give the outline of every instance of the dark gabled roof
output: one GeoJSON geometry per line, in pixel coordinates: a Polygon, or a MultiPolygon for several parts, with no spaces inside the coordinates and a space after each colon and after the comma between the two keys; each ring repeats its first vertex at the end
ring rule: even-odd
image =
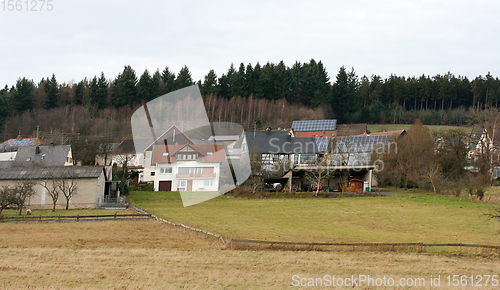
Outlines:
{"type": "Polygon", "coordinates": [[[35,138],[23,138],[19,137],[15,139],[10,139],[0,144],[0,152],[13,152],[18,150],[18,148],[28,146],[35,146],[39,144],[38,140],[35,138]]]}
{"type": "Polygon", "coordinates": [[[78,179],[85,178],[98,178],[103,171],[103,167],[96,166],[82,167],[77,167],[70,166],[68,167],[15,167],[3,169],[0,169],[0,180],[28,180],[47,179],[70,178],[78,179]]]}
{"type": "Polygon", "coordinates": [[[64,166],[67,160],[68,155],[71,149],[71,145],[51,145],[47,146],[39,146],[19,147],[14,163],[15,166],[30,166],[34,165],[45,166],[64,166]]]}
{"type": "Polygon", "coordinates": [[[319,153],[314,137],[291,137],[287,131],[250,131],[245,133],[245,136],[248,147],[249,153],[290,154],[315,154],[319,153]]]}

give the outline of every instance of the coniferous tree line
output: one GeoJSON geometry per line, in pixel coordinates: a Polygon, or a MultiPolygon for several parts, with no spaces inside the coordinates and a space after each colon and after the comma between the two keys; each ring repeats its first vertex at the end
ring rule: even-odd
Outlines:
{"type": "MultiPolygon", "coordinates": [[[[342,123],[412,123],[418,118],[425,124],[439,124],[462,125],[468,121],[468,111],[496,107],[500,98],[500,80],[489,73],[471,80],[466,77],[456,76],[449,72],[443,75],[410,77],[392,75],[384,80],[377,75],[359,77],[354,70],[341,67],[333,80],[331,80],[322,62],[311,59],[308,63],[295,62],[290,68],[282,61],[277,64],[268,62],[264,65],[241,64],[236,68],[232,63],[227,72],[219,76],[211,69],[202,80],[194,81],[186,65],[177,74],[166,67],[162,70],[157,69],[153,74],[146,69],[140,76],[131,66],[125,66],[115,79],[108,79],[103,73],[90,79],[86,78],[75,83],[58,83],[55,75],[42,79],[37,83],[24,77],[17,80],[16,84],[10,87],[6,85],[0,92],[0,126],[5,127],[6,119],[27,111],[51,110],[68,106],[82,106],[92,110],[119,110],[125,107],[132,109],[163,94],[197,83],[206,101],[210,95],[236,106],[248,103],[249,98],[274,102],[281,102],[314,110],[320,107],[324,113],[321,117],[336,118],[342,123]],[[242,98],[237,102],[228,100],[242,98]]],[[[248,127],[252,127],[257,117],[264,123],[269,123],[266,118],[254,114],[251,122],[242,111],[241,122],[245,118],[248,127]]],[[[220,113],[216,118],[226,121],[220,113]]]]}

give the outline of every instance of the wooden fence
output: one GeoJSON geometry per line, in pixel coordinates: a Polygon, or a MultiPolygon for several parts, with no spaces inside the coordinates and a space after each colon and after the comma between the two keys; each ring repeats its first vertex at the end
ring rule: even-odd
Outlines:
{"type": "Polygon", "coordinates": [[[465,248],[478,248],[483,250],[489,250],[500,251],[500,246],[456,243],[333,243],[311,242],[295,242],[273,241],[254,240],[244,239],[231,239],[232,247],[241,247],[241,245],[250,245],[254,244],[267,247],[273,249],[280,248],[285,249],[322,250],[335,247],[342,249],[348,249],[352,251],[368,249],[369,250],[400,251],[406,251],[427,252],[427,247],[450,247],[459,248],[460,252],[465,248]]]}
{"type": "Polygon", "coordinates": [[[23,221],[64,221],[77,220],[75,221],[86,220],[88,221],[93,220],[122,220],[143,219],[147,219],[151,218],[151,214],[110,214],[108,215],[90,215],[56,216],[41,216],[43,215],[35,216],[32,215],[28,216],[18,216],[4,217],[0,219],[0,220],[4,222],[23,221]]]}

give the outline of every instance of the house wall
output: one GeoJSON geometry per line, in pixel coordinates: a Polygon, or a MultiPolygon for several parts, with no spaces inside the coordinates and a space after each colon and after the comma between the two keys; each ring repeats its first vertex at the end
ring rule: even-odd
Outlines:
{"type": "MultiPolygon", "coordinates": [[[[104,185],[105,181],[103,172],[99,178],[95,178],[75,179],[76,185],[76,192],[70,201],[70,208],[96,208],[99,198],[104,196],[104,185]]],[[[36,194],[27,201],[26,206],[33,209],[38,208],[44,208],[51,209],[53,205],[52,199],[45,188],[42,185],[42,180],[36,180],[35,190],[36,194]]],[[[60,194],[55,208],[65,208],[66,204],[66,200],[63,194],[61,192],[60,194]]],[[[18,180],[0,180],[0,187],[5,186],[13,186],[17,185],[18,180]]],[[[52,182],[49,180],[49,186],[52,187],[52,182]]]]}
{"type": "Polygon", "coordinates": [[[157,163],[155,169],[154,190],[157,191],[159,190],[159,181],[172,181],[172,191],[176,191],[179,190],[177,182],[179,180],[192,180],[192,191],[218,191],[219,187],[220,167],[220,163],[218,162],[208,163],[206,162],[188,161],[187,162],[175,163],[157,163]],[[215,177],[185,177],[177,178],[177,174],[179,174],[179,168],[182,167],[203,167],[213,167],[214,169],[215,177]],[[172,173],[160,173],[162,168],[167,168],[172,167],[172,173]],[[205,180],[212,180],[212,185],[207,187],[204,183],[205,180]]]}
{"type": "Polygon", "coordinates": [[[155,182],[155,176],[151,176],[152,171],[153,173],[154,171],[156,176],[156,166],[151,166],[152,151],[147,151],[144,153],[143,160],[143,165],[144,167],[141,181],[144,182],[155,182]]]}

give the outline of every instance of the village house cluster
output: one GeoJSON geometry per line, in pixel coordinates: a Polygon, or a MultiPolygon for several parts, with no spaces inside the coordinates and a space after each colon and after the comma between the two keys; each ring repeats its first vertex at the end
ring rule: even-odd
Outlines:
{"type": "MultiPolygon", "coordinates": [[[[74,180],[78,193],[72,196],[70,207],[96,207],[120,204],[121,197],[117,181],[112,179],[111,167],[114,163],[119,168],[137,172],[139,183],[153,184],[154,191],[216,192],[228,184],[241,185],[235,180],[232,163],[245,158],[249,159],[253,169],[248,175],[260,178],[265,190],[308,191],[329,191],[366,192],[378,184],[373,172],[376,168],[372,152],[397,145],[395,141],[405,134],[405,130],[368,133],[366,124],[337,124],[336,120],[310,120],[305,121],[294,121],[289,129],[271,129],[246,131],[236,128],[230,128],[208,138],[199,138],[192,132],[183,132],[180,125],[173,125],[141,152],[135,152],[134,140],[125,140],[100,149],[95,158],[95,166],[80,166],[73,159],[73,153],[70,145],[50,145],[42,146],[36,138],[18,138],[8,140],[0,144],[0,186],[8,186],[24,180],[36,181],[35,189],[36,193],[28,202],[27,206],[31,208],[49,208],[53,205],[48,195],[49,188],[41,185],[48,180],[74,180]],[[316,182],[308,177],[309,173],[325,170],[329,173],[318,177],[316,182]]],[[[480,148],[472,148],[469,154],[470,159],[480,148]]],[[[484,134],[478,131],[476,139],[484,138],[484,134]]],[[[56,205],[63,206],[64,199],[56,205]]]]}

